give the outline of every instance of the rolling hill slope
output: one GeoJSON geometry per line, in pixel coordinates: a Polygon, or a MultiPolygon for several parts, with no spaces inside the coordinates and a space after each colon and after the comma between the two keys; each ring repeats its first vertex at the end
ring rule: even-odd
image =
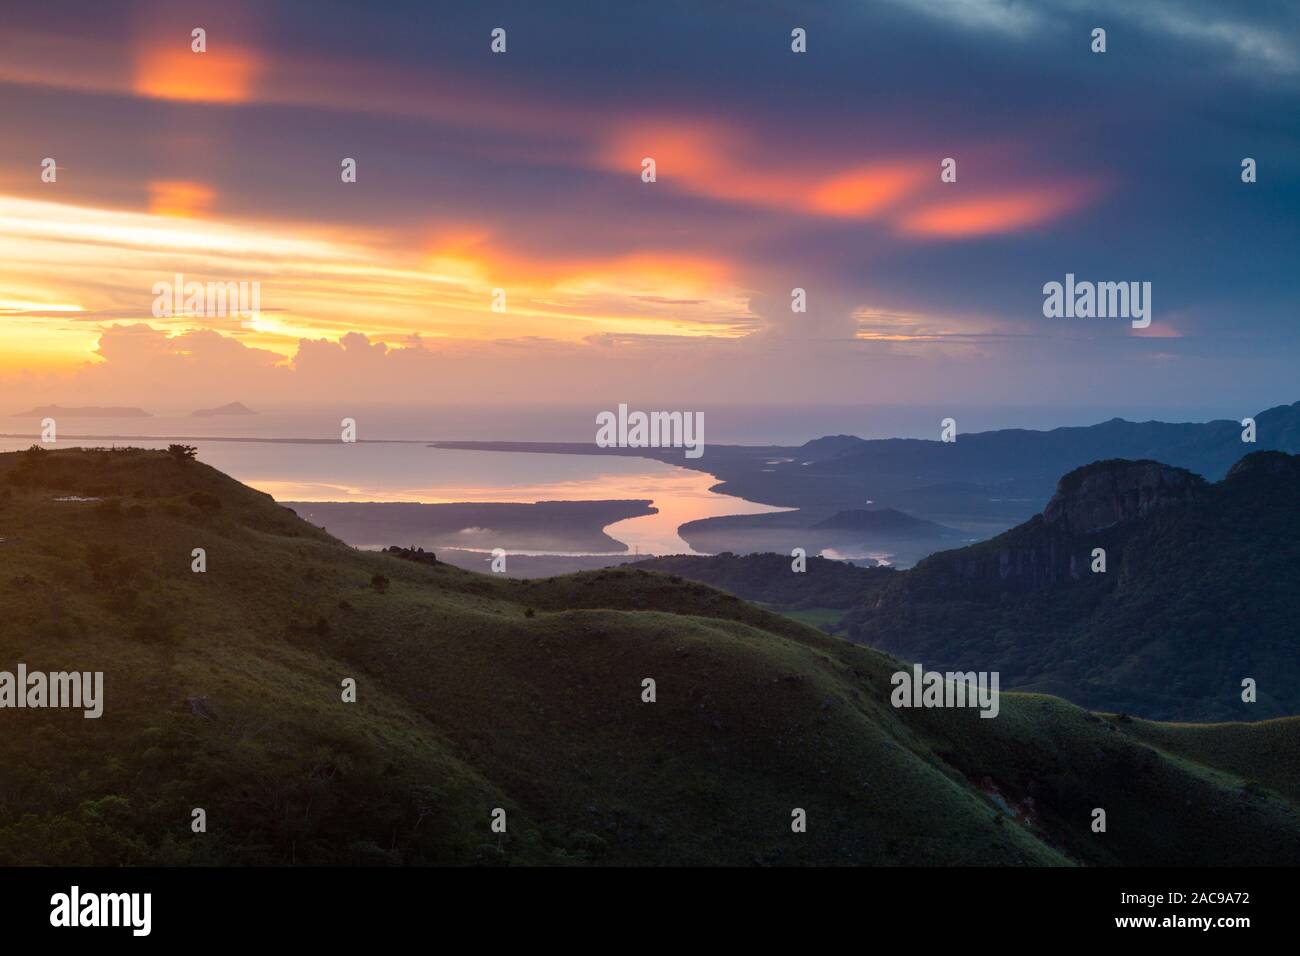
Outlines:
{"type": "Polygon", "coordinates": [[[707,587],[639,570],[615,569],[534,581],[508,580],[346,547],[262,495],[205,466],[152,451],[67,451],[0,454],[0,669],[105,671],[105,715],[89,721],[78,711],[0,709],[0,864],[290,863],[333,864],[520,863],[547,864],[1229,864],[1300,863],[1300,819],[1293,787],[1265,772],[1271,742],[1226,762],[1221,739],[1296,742],[1297,722],[1205,728],[1195,749],[1177,741],[1179,731],[1103,718],[1039,695],[1004,695],[997,720],[955,710],[896,710],[889,705],[890,676],[901,664],[885,655],[826,635],[707,587]],[[1107,808],[1109,832],[1090,832],[1092,808],[1107,808]],[[790,831],[793,808],[807,811],[807,833],[790,831]],[[342,703],[340,681],[357,681],[357,703],[342,703]],[[207,833],[191,832],[192,809],[206,810],[207,833]],[[489,829],[495,808],[506,810],[507,833],[489,829]],[[206,549],[207,572],[191,571],[194,548],[206,549]],[[641,701],[645,678],[656,681],[656,703],[641,701]]]}

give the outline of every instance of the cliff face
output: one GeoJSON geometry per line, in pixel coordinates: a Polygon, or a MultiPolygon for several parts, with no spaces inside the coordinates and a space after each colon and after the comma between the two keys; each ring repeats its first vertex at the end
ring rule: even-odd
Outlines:
{"type": "Polygon", "coordinates": [[[1069,579],[1077,579],[1086,569],[1086,551],[1069,537],[1044,525],[1041,516],[1037,516],[1019,530],[1028,533],[996,539],[986,547],[953,552],[939,557],[947,558],[950,572],[964,584],[977,586],[982,589],[1007,587],[1038,588],[1069,579]]]}
{"type": "Polygon", "coordinates": [[[1093,547],[1106,546],[1115,538],[1110,529],[1120,533],[1123,525],[1159,509],[1199,500],[1209,487],[1205,480],[1189,471],[1151,461],[1104,460],[1085,466],[1064,475],[1043,513],[1015,530],[976,547],[941,555],[931,560],[947,563],[950,572],[967,584],[1037,588],[1081,578],[1090,573],[1093,547]]]}
{"type": "Polygon", "coordinates": [[[1069,535],[1100,530],[1140,517],[1167,505],[1184,503],[1200,497],[1208,486],[1204,479],[1186,470],[1150,461],[1109,460],[1095,463],[1073,471],[1062,478],[1054,495],[1043,512],[1044,525],[1069,535]]]}

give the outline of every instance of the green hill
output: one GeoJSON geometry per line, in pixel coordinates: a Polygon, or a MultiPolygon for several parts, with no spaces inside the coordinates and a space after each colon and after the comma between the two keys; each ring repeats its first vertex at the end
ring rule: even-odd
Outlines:
{"type": "Polygon", "coordinates": [[[1194,747],[1175,729],[1101,718],[1050,697],[1005,694],[996,720],[957,710],[896,710],[889,705],[890,677],[900,663],[701,585],[639,570],[618,569],[521,582],[347,547],[268,498],[199,463],[161,452],[69,450],[0,454],[0,670],[103,670],[106,702],[102,719],[62,710],[0,710],[0,864],[755,864],[1294,864],[1300,861],[1300,818],[1294,789],[1267,767],[1276,742],[1295,750],[1295,722],[1200,729],[1194,747]],[[1094,806],[1108,811],[1106,834],[1088,828],[1094,806]],[[358,702],[342,703],[340,681],[356,679],[358,702]],[[790,831],[793,808],[807,811],[807,833],[790,831]],[[507,811],[507,834],[489,829],[494,808],[507,811]],[[206,810],[207,833],[191,832],[192,809],[206,810]],[[206,549],[207,572],[191,571],[194,548],[206,549]],[[657,702],[641,702],[644,678],[656,681],[657,702]]]}
{"type": "Polygon", "coordinates": [[[792,558],[787,555],[767,553],[739,555],[723,553],[715,555],[674,555],[643,559],[634,563],[630,567],[673,574],[727,591],[747,600],[765,602],[783,610],[816,608],[847,609],[865,601],[892,579],[897,572],[888,567],[862,567],[842,561],[813,556],[807,557],[805,571],[792,573],[792,558]]]}

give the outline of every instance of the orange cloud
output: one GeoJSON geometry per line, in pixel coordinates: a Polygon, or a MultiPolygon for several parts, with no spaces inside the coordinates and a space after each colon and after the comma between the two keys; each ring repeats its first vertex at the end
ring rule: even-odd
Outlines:
{"type": "Polygon", "coordinates": [[[606,257],[536,256],[520,255],[494,244],[492,233],[482,226],[464,225],[439,231],[426,248],[424,264],[430,271],[477,281],[481,284],[491,283],[551,291],[564,287],[618,287],[641,292],[664,286],[680,291],[688,287],[701,291],[713,284],[731,281],[731,266],[722,259],[648,251],[606,257]]]}
{"type": "Polygon", "coordinates": [[[1073,182],[993,192],[959,200],[925,203],[921,189],[929,182],[938,188],[938,168],[933,156],[902,156],[836,171],[782,163],[782,157],[755,145],[752,137],[740,128],[692,119],[660,118],[621,125],[597,154],[597,166],[631,176],[639,174],[644,157],[655,159],[657,183],[710,198],[819,216],[858,219],[885,218],[896,231],[912,236],[957,239],[1009,232],[1041,224],[1082,206],[1096,191],[1092,184],[1073,182]]]}
{"type": "Polygon", "coordinates": [[[185,218],[193,218],[201,215],[210,207],[214,194],[213,190],[203,184],[184,181],[152,181],[149,185],[149,211],[151,215],[185,218]]]}
{"type": "Polygon", "coordinates": [[[723,200],[775,207],[800,207],[809,188],[809,179],[796,173],[773,170],[767,157],[734,131],[718,125],[686,120],[644,122],[622,128],[602,149],[597,158],[598,167],[639,176],[644,158],[654,158],[657,180],[696,194],[723,200]]]}
{"type": "Polygon", "coordinates": [[[544,328],[555,338],[570,338],[600,332],[664,335],[732,337],[745,334],[748,293],[736,279],[734,263],[718,257],[651,250],[611,255],[534,255],[503,247],[486,228],[465,224],[440,229],[425,248],[422,263],[426,275],[456,297],[461,307],[480,316],[489,308],[488,288],[500,287],[509,295],[509,318],[499,321],[516,323],[513,334],[535,334],[544,328]]]}
{"type": "Polygon", "coordinates": [[[835,171],[791,166],[753,144],[750,137],[737,129],[686,119],[660,119],[621,126],[598,153],[597,166],[632,176],[639,174],[644,157],[654,158],[658,184],[715,199],[826,217],[866,219],[889,215],[906,232],[957,237],[1001,231],[1037,222],[1071,208],[1080,197],[1033,193],[988,198],[898,213],[901,205],[913,201],[926,181],[937,182],[938,172],[932,157],[901,157],[835,171]]]}
{"type": "Polygon", "coordinates": [[[635,295],[655,295],[666,298],[680,298],[711,295],[711,291],[731,280],[729,267],[720,261],[692,256],[651,253],[627,255],[605,260],[565,263],[563,269],[566,274],[558,277],[556,287],[570,290],[591,289],[616,290],[635,295]]]}
{"type": "Polygon", "coordinates": [[[252,98],[256,81],[261,71],[261,57],[251,49],[218,44],[204,53],[191,52],[187,37],[167,41],[165,45],[155,41],[141,45],[135,50],[134,63],[133,92],[139,95],[170,100],[234,103],[246,102],[252,98]]]}
{"type": "Polygon", "coordinates": [[[863,168],[836,175],[813,187],[808,197],[808,204],[815,211],[826,215],[850,217],[870,216],[891,205],[916,189],[926,174],[919,163],[907,165],[898,164],[863,168]]]}
{"type": "Polygon", "coordinates": [[[1080,206],[1091,191],[1074,183],[1050,188],[1041,188],[934,204],[921,208],[902,217],[899,222],[902,231],[911,236],[954,239],[967,238],[1009,232],[1032,227],[1054,219],[1080,206]]]}

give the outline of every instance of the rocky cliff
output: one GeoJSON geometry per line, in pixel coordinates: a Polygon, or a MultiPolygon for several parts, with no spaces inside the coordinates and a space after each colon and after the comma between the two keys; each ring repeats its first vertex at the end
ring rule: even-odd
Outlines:
{"type": "Polygon", "coordinates": [[[1015,529],[974,547],[936,555],[922,563],[945,569],[966,584],[1037,588],[1081,578],[1089,574],[1094,547],[1108,548],[1124,537],[1123,526],[1158,510],[1201,500],[1209,486],[1204,479],[1186,470],[1147,460],[1134,461],[1114,459],[1089,464],[1064,475],[1043,513],[1015,529]]]}
{"type": "Polygon", "coordinates": [[[1199,498],[1208,486],[1204,479],[1186,470],[1147,460],[1135,461],[1114,459],[1094,463],[1075,470],[1064,476],[1043,512],[1043,521],[1046,526],[1068,534],[1092,532],[1144,516],[1156,509],[1172,504],[1181,504],[1199,498]]]}

